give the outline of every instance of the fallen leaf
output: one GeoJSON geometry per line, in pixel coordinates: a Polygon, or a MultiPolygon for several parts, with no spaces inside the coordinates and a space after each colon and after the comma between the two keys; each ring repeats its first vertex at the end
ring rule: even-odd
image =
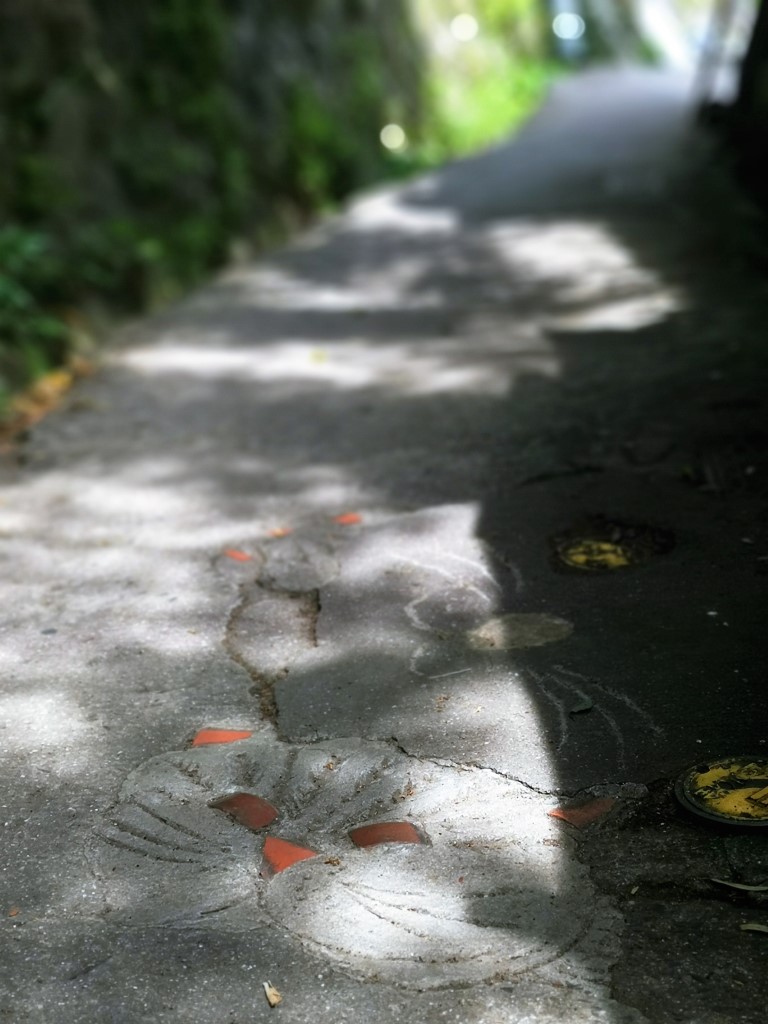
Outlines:
{"type": "Polygon", "coordinates": [[[595,703],[590,699],[585,697],[585,699],[570,709],[569,713],[571,716],[587,712],[593,709],[595,703]]]}
{"type": "Polygon", "coordinates": [[[9,403],[8,410],[0,423],[0,440],[5,451],[17,436],[35,425],[59,405],[64,395],[72,386],[75,376],[71,369],[61,368],[44,375],[34,382],[23,392],[13,397],[9,403]]]}
{"type": "Polygon", "coordinates": [[[357,513],[351,512],[338,515],[334,517],[334,522],[343,526],[360,524],[362,521],[362,516],[357,513]]]}
{"type": "Polygon", "coordinates": [[[32,384],[25,396],[33,403],[44,406],[49,406],[56,403],[61,396],[71,387],[74,379],[73,375],[68,369],[59,369],[50,372],[32,384]]]}
{"type": "Polygon", "coordinates": [[[18,916],[20,912],[20,908],[16,907],[12,907],[8,912],[8,917],[13,917],[18,916]]]}
{"type": "Polygon", "coordinates": [[[273,1008],[279,1005],[282,1001],[282,994],[268,981],[263,983],[264,992],[269,1005],[273,1008]]]}
{"type": "Polygon", "coordinates": [[[224,552],[225,556],[235,561],[242,562],[246,562],[252,560],[252,555],[249,554],[241,550],[235,549],[225,549],[224,552]]]}
{"type": "Polygon", "coordinates": [[[715,883],[739,890],[750,892],[768,892],[768,884],[755,885],[751,885],[715,878],[711,878],[710,880],[715,883]]]}
{"type": "Polygon", "coordinates": [[[755,922],[750,922],[739,925],[742,931],[751,931],[764,933],[768,934],[768,925],[755,922]]]}
{"type": "Polygon", "coordinates": [[[270,530],[267,534],[272,538],[279,539],[288,536],[293,532],[292,528],[288,527],[277,527],[270,530]]]}

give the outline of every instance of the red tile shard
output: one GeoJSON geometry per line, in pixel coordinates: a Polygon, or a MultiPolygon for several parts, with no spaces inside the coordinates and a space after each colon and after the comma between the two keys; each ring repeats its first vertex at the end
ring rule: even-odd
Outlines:
{"type": "Polygon", "coordinates": [[[246,562],[251,561],[253,556],[241,550],[235,549],[224,549],[224,555],[232,560],[240,562],[246,562]]]}
{"type": "Polygon", "coordinates": [[[350,512],[335,516],[334,521],[336,524],[345,526],[356,525],[362,523],[362,516],[358,513],[350,512]]]}
{"type": "Polygon", "coordinates": [[[316,857],[317,853],[312,850],[275,837],[270,836],[265,839],[263,850],[263,861],[261,871],[262,877],[268,878],[289,868],[298,862],[316,857]]]}
{"type": "Polygon", "coordinates": [[[580,806],[567,808],[559,807],[547,813],[552,817],[566,822],[577,828],[582,828],[596,821],[610,811],[616,803],[616,798],[610,797],[601,797],[580,806]]]}
{"type": "Polygon", "coordinates": [[[278,810],[266,800],[254,794],[239,792],[225,797],[210,804],[212,808],[223,811],[239,823],[252,830],[257,831],[267,826],[278,818],[278,810]]]}
{"type": "Polygon", "coordinates": [[[387,843],[401,843],[424,844],[424,838],[417,828],[410,822],[396,821],[392,822],[384,822],[361,826],[350,831],[349,836],[353,843],[360,848],[366,848],[387,843]]]}
{"type": "Polygon", "coordinates": [[[244,739],[250,738],[254,733],[249,730],[235,730],[211,728],[205,728],[197,732],[192,741],[192,746],[195,747],[204,745],[229,743],[244,739]]]}

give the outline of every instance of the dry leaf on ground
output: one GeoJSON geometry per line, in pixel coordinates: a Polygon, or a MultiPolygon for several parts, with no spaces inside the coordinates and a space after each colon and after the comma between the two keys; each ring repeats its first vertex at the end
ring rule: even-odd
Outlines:
{"type": "Polygon", "coordinates": [[[264,982],[263,985],[265,995],[270,1007],[274,1008],[282,1002],[282,994],[269,982],[264,982]]]}

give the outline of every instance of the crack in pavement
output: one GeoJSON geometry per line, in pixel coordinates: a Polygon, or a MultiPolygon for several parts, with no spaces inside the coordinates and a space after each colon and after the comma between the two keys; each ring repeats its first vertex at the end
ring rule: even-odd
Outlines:
{"type": "Polygon", "coordinates": [[[570,795],[561,790],[540,788],[525,780],[510,773],[506,773],[493,767],[475,761],[459,762],[448,759],[416,754],[405,748],[395,735],[383,739],[405,756],[421,763],[431,763],[438,767],[449,767],[461,771],[471,771],[475,770],[488,772],[494,776],[509,782],[517,783],[527,790],[541,796],[559,797],[570,795]]]}
{"type": "Polygon", "coordinates": [[[299,611],[300,616],[306,619],[309,642],[311,646],[316,648],[318,645],[318,624],[322,608],[319,587],[299,594],[293,594],[294,599],[304,599],[299,611]]]}
{"type": "Polygon", "coordinates": [[[69,982],[78,980],[92,973],[112,961],[114,957],[110,955],[93,963],[81,965],[73,971],[64,976],[64,981],[69,982]]]}
{"type": "Polygon", "coordinates": [[[237,665],[247,673],[253,684],[251,692],[259,697],[259,706],[262,717],[277,728],[276,716],[277,710],[274,698],[274,682],[268,680],[255,671],[241,655],[236,645],[234,634],[251,599],[251,593],[245,589],[230,611],[225,624],[222,643],[227,656],[237,665]]]}
{"type": "MultiPolygon", "coordinates": [[[[532,793],[541,796],[562,799],[575,799],[588,796],[592,797],[615,791],[630,799],[638,799],[643,791],[647,790],[647,785],[639,783],[616,783],[608,780],[575,789],[553,788],[549,789],[537,786],[521,777],[501,770],[474,760],[459,762],[449,759],[417,754],[407,749],[395,735],[390,737],[366,737],[370,739],[388,743],[406,757],[422,763],[427,762],[439,767],[449,767],[462,771],[478,770],[486,772],[505,781],[515,783],[532,793]]],[[[327,736],[324,741],[332,738],[327,736]]]]}
{"type": "Polygon", "coordinates": [[[261,599],[268,597],[280,603],[287,602],[292,606],[291,611],[304,625],[305,640],[313,648],[318,646],[317,626],[321,608],[319,588],[303,592],[281,591],[256,581],[249,585],[242,585],[240,598],[230,610],[223,632],[223,647],[228,657],[246,672],[252,683],[249,692],[258,698],[261,718],[273,727],[279,739],[285,739],[279,731],[279,711],[275,690],[277,683],[291,672],[288,664],[272,672],[261,671],[253,664],[241,648],[242,635],[247,627],[246,616],[254,609],[261,599]]]}

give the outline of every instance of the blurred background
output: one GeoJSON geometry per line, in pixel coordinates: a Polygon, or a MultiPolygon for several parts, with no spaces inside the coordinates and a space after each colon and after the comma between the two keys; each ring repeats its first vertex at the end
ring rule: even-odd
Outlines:
{"type": "Polygon", "coordinates": [[[247,259],[336,204],[353,190],[436,166],[506,138],[537,109],[553,80],[594,62],[631,62],[672,67],[691,77],[692,99],[745,179],[756,187],[767,178],[761,144],[768,115],[768,30],[765,6],[754,0],[315,0],[137,0],[129,5],[106,0],[0,0],[0,415],[7,415],[19,390],[42,378],[50,388],[64,387],[114,320],[167,303],[227,261],[247,259]]]}

